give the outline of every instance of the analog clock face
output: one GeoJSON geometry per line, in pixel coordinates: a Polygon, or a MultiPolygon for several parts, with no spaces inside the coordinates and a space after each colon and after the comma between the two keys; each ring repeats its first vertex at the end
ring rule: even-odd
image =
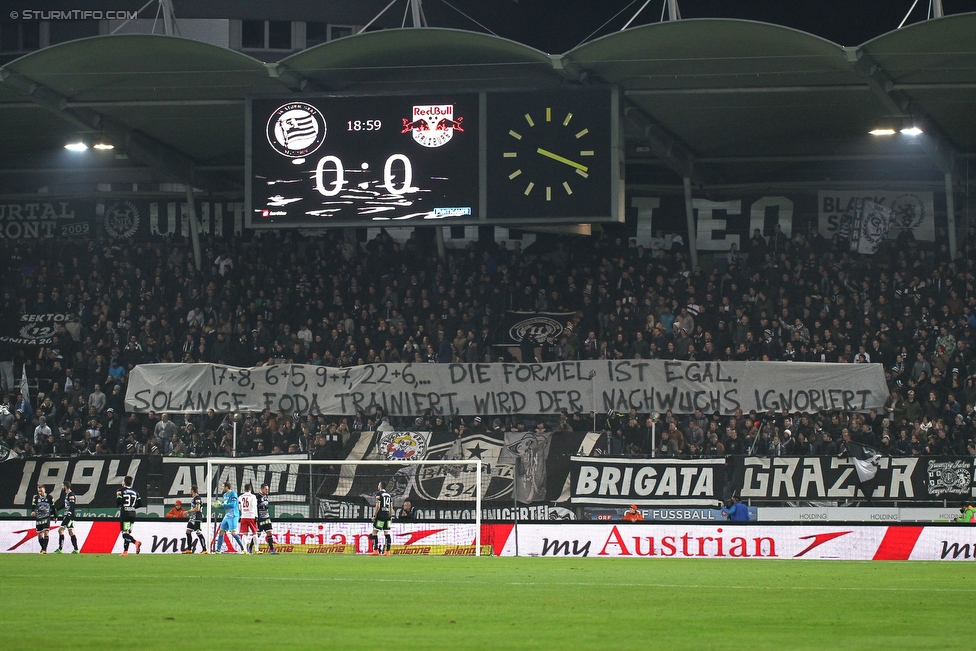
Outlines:
{"type": "Polygon", "coordinates": [[[589,178],[595,152],[590,131],[570,110],[545,106],[536,112],[535,117],[528,111],[509,129],[501,156],[510,163],[512,171],[507,175],[515,190],[520,189],[526,198],[547,202],[572,198],[574,185],[579,189],[589,178]]]}
{"type": "Polygon", "coordinates": [[[487,211],[490,219],[533,218],[550,218],[567,221],[571,219],[606,219],[611,213],[610,144],[611,105],[609,92],[581,90],[525,94],[516,92],[489,95],[487,158],[487,211]]]}

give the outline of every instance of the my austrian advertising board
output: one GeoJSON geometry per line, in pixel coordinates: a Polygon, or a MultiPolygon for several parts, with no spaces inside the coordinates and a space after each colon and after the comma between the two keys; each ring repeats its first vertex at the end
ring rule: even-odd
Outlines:
{"type": "MultiPolygon", "coordinates": [[[[976,528],[965,525],[916,526],[904,525],[833,526],[828,524],[783,526],[674,524],[528,524],[507,524],[482,524],[482,554],[501,556],[570,557],[681,558],[857,560],[976,560],[976,528]]],[[[274,527],[277,549],[284,553],[349,554],[369,552],[370,523],[366,522],[275,522],[274,527]]],[[[395,523],[393,530],[393,555],[473,555],[475,532],[473,524],[395,523]]],[[[142,553],[182,553],[185,547],[185,521],[138,521],[133,534],[143,542],[142,553]]],[[[117,521],[78,522],[75,530],[83,553],[122,553],[122,542],[117,521]]],[[[7,553],[35,553],[39,552],[33,520],[0,520],[0,550],[7,553]]]]}
{"type": "MultiPolygon", "coordinates": [[[[373,527],[369,521],[346,522],[291,521],[274,523],[276,550],[282,553],[345,554],[365,553],[371,551],[369,537],[373,527]]],[[[393,530],[393,555],[474,555],[475,524],[451,524],[395,523],[393,530]]],[[[133,529],[133,536],[142,543],[141,554],[182,553],[186,548],[186,520],[156,520],[137,521],[133,529]]],[[[75,530],[81,553],[122,553],[123,545],[118,520],[98,520],[93,522],[76,521],[75,530]]],[[[0,551],[7,553],[37,553],[39,549],[34,520],[0,520],[0,551]]],[[[483,554],[492,554],[491,528],[485,524],[482,530],[483,554]]],[[[208,539],[212,547],[217,524],[216,520],[208,539]]],[[[224,549],[238,549],[226,537],[224,549]]],[[[195,554],[200,552],[199,543],[194,539],[192,550],[195,554]]],[[[51,536],[56,538],[58,522],[52,525],[51,536]]],[[[503,525],[498,531],[509,531],[513,525],[503,525]]],[[[261,536],[262,550],[268,550],[261,536]]]]}
{"type": "Polygon", "coordinates": [[[967,560],[976,558],[976,529],[964,525],[954,526],[789,526],[654,524],[620,524],[518,526],[518,556],[665,558],[794,559],[798,558],[824,560],[967,560]]]}

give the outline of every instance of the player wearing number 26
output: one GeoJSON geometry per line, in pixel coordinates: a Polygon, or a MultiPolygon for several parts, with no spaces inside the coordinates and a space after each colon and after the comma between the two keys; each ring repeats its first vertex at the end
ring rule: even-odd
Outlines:
{"type": "Polygon", "coordinates": [[[241,513],[240,532],[243,542],[243,549],[248,552],[252,552],[252,545],[257,533],[256,519],[258,514],[257,509],[257,499],[253,492],[253,487],[250,483],[245,485],[245,491],[239,496],[238,501],[241,513]]]}

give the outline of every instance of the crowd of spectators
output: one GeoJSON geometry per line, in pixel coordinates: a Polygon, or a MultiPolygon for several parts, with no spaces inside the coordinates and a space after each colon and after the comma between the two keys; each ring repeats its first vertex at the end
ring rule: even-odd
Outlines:
{"type": "Polygon", "coordinates": [[[518,242],[473,242],[439,259],[433,242],[412,234],[402,246],[384,231],[368,242],[353,242],[340,230],[309,237],[293,232],[202,242],[202,268],[197,270],[190,240],[175,238],[129,245],[107,240],[3,242],[6,264],[1,303],[5,314],[64,313],[78,320],[58,324],[50,347],[16,352],[15,376],[23,363],[40,393],[27,399],[11,386],[0,409],[3,442],[14,455],[154,454],[196,456],[231,453],[301,453],[323,458],[339,457],[352,432],[380,427],[383,413],[338,417],[278,413],[182,415],[125,413],[124,397],[127,375],[135,365],[156,362],[212,362],[242,366],[283,363],[347,366],[372,363],[589,359],[786,360],[832,363],[882,363],[892,396],[882,413],[690,415],[613,414],[605,421],[590,414],[564,414],[555,419],[493,419],[491,424],[449,417],[386,421],[389,427],[580,430],[606,428],[600,454],[686,456],[836,454],[847,435],[893,455],[974,455],[976,363],[972,352],[976,327],[976,228],[970,228],[953,260],[944,244],[916,243],[908,230],[870,255],[853,254],[841,238],[825,239],[813,229],[788,237],[777,225],[767,237],[756,230],[747,243],[693,269],[686,248],[646,250],[624,234],[584,237],[545,235],[524,251],[518,242]],[[515,348],[496,345],[507,310],[574,313],[560,337],[515,348]]]}

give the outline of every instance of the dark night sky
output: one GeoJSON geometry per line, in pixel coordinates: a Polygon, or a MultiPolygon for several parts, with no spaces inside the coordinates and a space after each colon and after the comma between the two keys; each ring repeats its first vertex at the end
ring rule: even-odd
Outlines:
{"type": "MultiPolygon", "coordinates": [[[[911,7],[913,0],[678,0],[681,18],[733,18],[768,22],[806,31],[846,46],[857,45],[896,28],[911,7]]],[[[623,11],[592,38],[606,35],[619,30],[636,12],[646,0],[503,0],[448,0],[451,4],[474,17],[501,36],[527,44],[549,53],[563,53],[573,48],[606,21],[626,7],[623,11]]],[[[442,20],[467,29],[478,29],[442,4],[442,0],[424,0],[425,12],[432,26],[445,26],[442,20]]],[[[657,22],[660,18],[663,0],[652,0],[631,26],[657,22]]],[[[942,0],[946,15],[976,10],[975,0],[942,0]]],[[[907,24],[924,19],[930,0],[920,0],[907,24]]]]}

